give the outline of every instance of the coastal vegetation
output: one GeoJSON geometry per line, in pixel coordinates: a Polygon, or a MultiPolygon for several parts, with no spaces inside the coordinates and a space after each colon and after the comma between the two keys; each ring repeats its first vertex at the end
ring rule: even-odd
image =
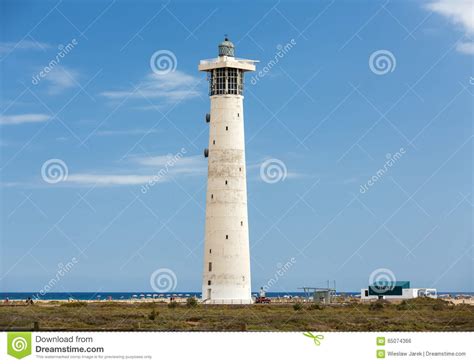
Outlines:
{"type": "Polygon", "coordinates": [[[380,301],[369,303],[354,302],[331,305],[321,305],[306,303],[293,304],[237,305],[203,305],[193,301],[165,303],[143,302],[70,302],[51,301],[26,305],[18,303],[0,305],[0,330],[122,330],[207,331],[474,331],[474,306],[466,304],[453,304],[439,299],[419,298],[396,303],[380,301]]]}

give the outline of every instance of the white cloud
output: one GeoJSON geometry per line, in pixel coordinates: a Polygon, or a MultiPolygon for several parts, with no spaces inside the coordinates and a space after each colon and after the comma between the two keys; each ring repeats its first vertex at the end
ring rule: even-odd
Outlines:
{"type": "Polygon", "coordinates": [[[429,3],[425,6],[430,10],[437,13],[449,18],[452,22],[461,26],[462,26],[465,31],[472,34],[474,33],[474,0],[438,0],[429,3]]]}
{"type": "Polygon", "coordinates": [[[56,95],[69,88],[77,86],[78,83],[77,80],[80,74],[76,71],[62,66],[56,66],[46,75],[44,79],[49,83],[48,92],[53,95],[56,95]]]}
{"type": "MultiPolygon", "coordinates": [[[[133,158],[137,163],[144,166],[157,167],[162,167],[167,165],[174,158],[174,154],[165,154],[167,155],[150,156],[133,158]]],[[[183,157],[175,160],[174,165],[181,167],[192,167],[199,166],[205,164],[205,158],[201,155],[193,155],[195,156],[183,157]]]]}
{"type": "Polygon", "coordinates": [[[151,104],[153,105],[148,104],[146,105],[141,106],[137,106],[133,107],[134,110],[145,111],[155,111],[159,110],[163,108],[163,105],[159,104],[151,104]]]}
{"type": "Polygon", "coordinates": [[[474,42],[459,42],[456,46],[456,50],[462,53],[471,55],[474,54],[474,42]]]}
{"type": "Polygon", "coordinates": [[[139,135],[152,134],[159,133],[159,130],[155,129],[130,129],[126,130],[105,130],[96,132],[96,135],[101,136],[111,136],[130,135],[139,135]]]}
{"type": "MultiPolygon", "coordinates": [[[[256,173],[247,175],[252,179],[256,179],[254,180],[262,181],[261,175],[261,171],[262,165],[264,165],[266,161],[276,159],[272,157],[268,156],[263,158],[258,161],[247,165],[247,170],[252,171],[256,171],[256,173]]],[[[285,175],[284,179],[292,180],[301,179],[312,177],[311,175],[294,171],[293,170],[289,170],[288,165],[286,161],[281,161],[283,164],[282,170],[285,169],[285,172],[281,172],[285,175]]]]}
{"type": "Polygon", "coordinates": [[[287,172],[286,179],[300,179],[309,177],[309,175],[301,173],[295,172],[287,172]]]}
{"type": "Polygon", "coordinates": [[[139,158],[135,159],[140,165],[145,166],[157,168],[165,168],[172,160],[172,167],[169,168],[171,176],[198,175],[205,174],[207,170],[207,162],[203,155],[198,155],[186,157],[182,157],[178,159],[172,159],[175,157],[171,154],[165,155],[139,158]]]}
{"type": "Polygon", "coordinates": [[[28,123],[37,123],[44,122],[50,119],[50,116],[45,114],[20,114],[16,115],[0,115],[0,125],[14,125],[28,123]]]}
{"type": "Polygon", "coordinates": [[[22,40],[18,42],[0,42],[0,54],[6,54],[10,53],[15,50],[44,50],[52,48],[52,46],[48,44],[34,41],[26,40],[22,40]]]}
{"type": "Polygon", "coordinates": [[[18,143],[16,142],[12,142],[4,140],[0,140],[0,147],[9,147],[18,145],[18,143]]]}
{"type": "Polygon", "coordinates": [[[68,182],[79,184],[87,185],[110,186],[140,185],[145,184],[152,179],[153,175],[132,175],[134,174],[126,175],[100,174],[70,174],[67,179],[68,182]]]}
{"type": "MultiPolygon", "coordinates": [[[[169,161],[173,159],[173,154],[168,154],[164,155],[152,156],[134,158],[135,161],[139,164],[146,166],[157,167],[161,167],[166,165],[169,161]]],[[[196,156],[192,157],[189,157],[184,160],[189,160],[196,157],[196,156]]]]}
{"type": "Polygon", "coordinates": [[[145,185],[153,181],[154,184],[167,182],[175,178],[195,176],[205,174],[207,170],[207,164],[203,156],[193,156],[177,158],[170,153],[169,155],[160,155],[148,157],[136,157],[131,160],[136,167],[133,173],[114,174],[98,173],[86,173],[70,174],[65,182],[71,184],[103,187],[116,186],[124,186],[145,185]],[[144,174],[135,174],[138,169],[142,170],[144,174]]]}
{"type": "Polygon", "coordinates": [[[100,94],[103,96],[114,100],[127,98],[134,99],[140,99],[145,98],[150,100],[150,101],[159,99],[169,103],[192,98],[199,96],[199,92],[194,89],[200,81],[200,79],[180,71],[175,71],[163,75],[159,74],[151,73],[138,85],[136,89],[126,90],[118,91],[120,90],[105,91],[100,94]]]}
{"type": "Polygon", "coordinates": [[[471,40],[474,35],[474,0],[437,0],[431,2],[426,5],[426,8],[447,18],[462,29],[466,34],[467,40],[458,43],[456,48],[460,53],[469,54],[474,54],[474,41],[471,40]]]}
{"type": "Polygon", "coordinates": [[[350,177],[342,181],[342,184],[345,185],[352,184],[358,182],[358,178],[356,177],[350,177]]]}

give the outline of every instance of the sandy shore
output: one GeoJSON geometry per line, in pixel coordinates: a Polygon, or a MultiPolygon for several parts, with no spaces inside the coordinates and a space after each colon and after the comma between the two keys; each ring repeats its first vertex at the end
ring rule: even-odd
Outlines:
{"type": "Polygon", "coordinates": [[[470,296],[469,297],[455,298],[440,298],[446,301],[450,302],[456,305],[461,304],[463,304],[474,305],[474,297],[470,296]]]}
{"type": "MultiPolygon", "coordinates": [[[[121,303],[126,304],[155,303],[160,303],[167,304],[172,301],[171,297],[162,297],[158,298],[142,298],[120,299],[85,300],[78,300],[74,299],[68,300],[34,300],[34,304],[45,305],[56,305],[75,302],[96,303],[121,303]]],[[[290,298],[282,297],[271,297],[271,304],[293,304],[297,302],[306,303],[313,303],[313,300],[300,297],[294,297],[290,298]]],[[[463,304],[474,305],[474,296],[460,296],[458,297],[439,297],[438,299],[446,301],[456,305],[463,304]]],[[[348,297],[338,296],[333,299],[333,304],[366,303],[374,302],[374,300],[365,300],[361,302],[360,297],[346,296],[348,297]]],[[[26,300],[13,299],[8,302],[0,302],[0,305],[27,305],[26,300]]],[[[173,297],[173,301],[184,304],[189,297],[173,297]]],[[[394,304],[398,304],[402,302],[402,300],[390,300],[394,304]]],[[[200,299],[193,297],[196,298],[200,303],[200,299]]]]}

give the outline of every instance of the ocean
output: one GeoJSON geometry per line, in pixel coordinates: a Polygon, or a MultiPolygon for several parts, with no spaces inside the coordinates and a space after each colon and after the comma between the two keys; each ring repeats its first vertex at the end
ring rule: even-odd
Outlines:
{"type": "MultiPolygon", "coordinates": [[[[29,297],[42,300],[67,300],[71,298],[78,300],[109,300],[107,299],[118,300],[144,298],[151,298],[155,296],[154,298],[175,296],[180,297],[196,297],[201,298],[201,292],[169,292],[163,293],[140,291],[134,292],[99,292],[95,293],[91,292],[50,292],[41,294],[40,292],[0,292],[0,300],[2,301],[7,298],[11,300],[25,300],[29,297]]],[[[304,292],[266,292],[267,297],[300,296],[300,297],[304,296],[304,292]]],[[[254,292],[251,294],[257,296],[258,292],[254,292]]],[[[349,293],[352,295],[358,293],[349,293]]]]}
{"type": "MultiPolygon", "coordinates": [[[[67,300],[71,298],[78,300],[106,300],[110,299],[115,300],[136,299],[145,298],[160,297],[168,297],[172,296],[185,297],[201,297],[201,292],[170,292],[164,293],[137,291],[135,292],[99,292],[95,293],[91,292],[50,292],[41,294],[40,292],[0,292],[0,300],[2,301],[7,298],[11,300],[25,300],[29,297],[34,299],[47,300],[67,300]]],[[[303,292],[299,291],[300,292],[267,292],[266,297],[281,297],[288,296],[297,297],[295,296],[303,297],[305,296],[303,292]]],[[[474,295],[474,292],[438,292],[438,295],[449,294],[453,296],[460,295],[474,295]]],[[[342,294],[354,296],[360,294],[360,292],[337,292],[338,296],[342,294]]],[[[251,295],[258,296],[258,292],[253,292],[251,295]]]]}

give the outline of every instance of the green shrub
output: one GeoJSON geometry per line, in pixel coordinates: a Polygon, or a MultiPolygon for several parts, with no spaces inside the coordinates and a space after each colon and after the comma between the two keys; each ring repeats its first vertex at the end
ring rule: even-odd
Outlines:
{"type": "Polygon", "coordinates": [[[157,310],[153,309],[149,315],[148,318],[151,320],[155,320],[155,319],[159,314],[160,313],[155,311],[157,310]]]}
{"type": "Polygon", "coordinates": [[[187,298],[186,302],[186,306],[189,308],[193,308],[198,306],[198,302],[195,297],[190,297],[188,298],[187,298]]]}
{"type": "Polygon", "coordinates": [[[75,302],[71,302],[61,303],[61,306],[64,307],[83,307],[88,305],[88,303],[84,301],[77,301],[75,302]]]}
{"type": "Polygon", "coordinates": [[[238,331],[247,331],[247,324],[245,322],[241,322],[238,327],[238,331]]]}
{"type": "Polygon", "coordinates": [[[432,307],[433,310],[437,311],[441,311],[445,309],[446,307],[447,309],[447,305],[440,301],[439,301],[435,303],[434,303],[432,307]]]}
{"type": "Polygon", "coordinates": [[[301,303],[297,302],[298,303],[293,304],[293,308],[295,311],[299,311],[303,309],[303,305],[301,303]]]}
{"type": "Polygon", "coordinates": [[[310,305],[309,309],[312,310],[323,310],[324,308],[324,306],[317,303],[314,303],[310,305]]]}
{"type": "Polygon", "coordinates": [[[409,308],[408,302],[405,300],[403,300],[397,307],[398,310],[408,310],[409,308]]]}
{"type": "Polygon", "coordinates": [[[172,302],[168,303],[168,308],[173,309],[177,307],[178,307],[178,303],[175,301],[170,301],[172,302]]]}
{"type": "Polygon", "coordinates": [[[384,304],[382,302],[376,301],[378,302],[374,302],[369,305],[369,310],[374,311],[380,311],[384,309],[384,304]]]}

